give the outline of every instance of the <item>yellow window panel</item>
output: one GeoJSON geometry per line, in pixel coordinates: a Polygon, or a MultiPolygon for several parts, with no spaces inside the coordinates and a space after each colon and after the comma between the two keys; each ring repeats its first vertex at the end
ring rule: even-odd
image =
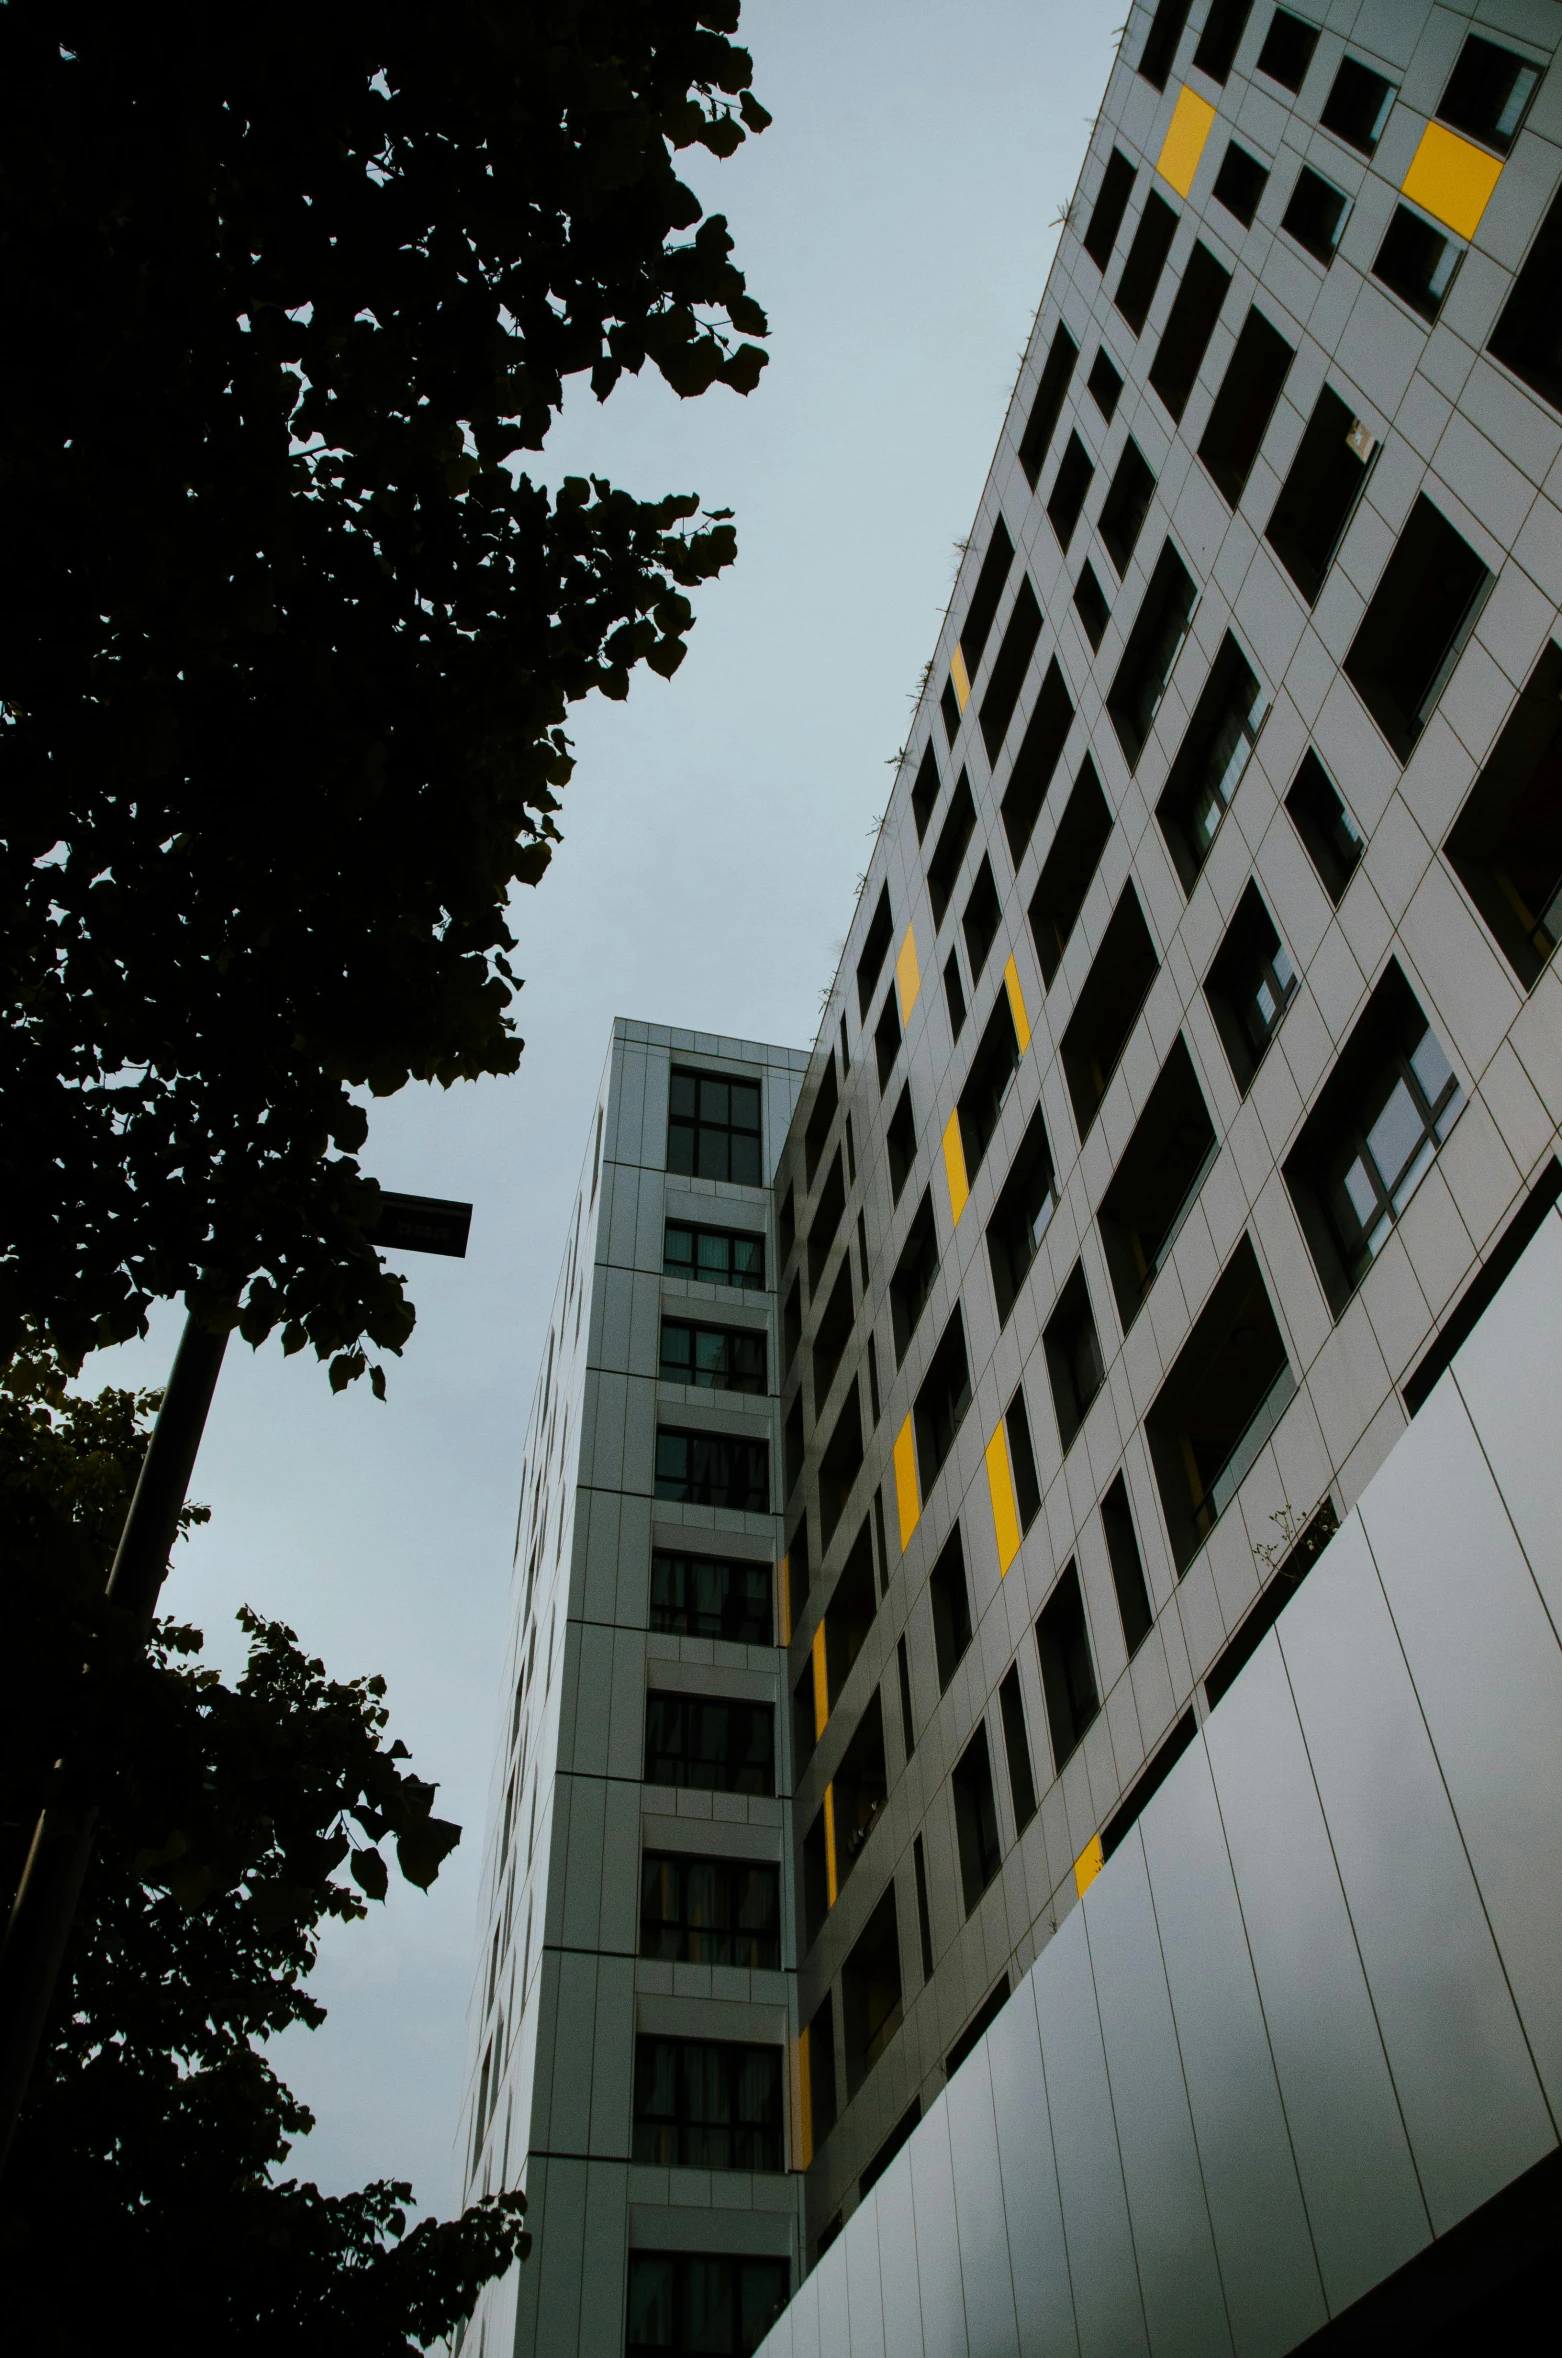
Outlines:
{"type": "Polygon", "coordinates": [[[970,697],[970,682],[961,646],[957,643],[951,661],[950,675],[960,712],[964,713],[970,697]]]}
{"type": "Polygon", "coordinates": [[[985,1456],[1001,1575],[1006,1574],[1019,1550],[1022,1538],[1004,1428],[1001,1419],[987,1446],[985,1456]]]}
{"type": "Polygon", "coordinates": [[[943,1152],[950,1197],[952,1223],[957,1225],[969,1196],[969,1186],[957,1111],[951,1115],[943,1133],[943,1152]]]}
{"type": "Polygon", "coordinates": [[[816,1742],[823,1735],[829,1715],[825,1628],[822,1619],[816,1629],[812,1645],[812,1674],[815,1735],[816,1742]]]}
{"type": "Polygon", "coordinates": [[[1217,109],[1189,87],[1184,85],[1179,95],[1157,163],[1157,172],[1181,197],[1188,197],[1217,109]]]}
{"type": "Polygon", "coordinates": [[[920,973],[913,926],[909,926],[896,961],[895,974],[902,1026],[908,1021],[920,991],[920,973]]]}
{"type": "Polygon", "coordinates": [[[1502,170],[1501,161],[1436,122],[1428,123],[1402,186],[1401,193],[1465,240],[1473,237],[1502,170]]]}
{"type": "Polygon", "coordinates": [[[1028,1051],[1032,1035],[1015,960],[1012,953],[1006,963],[1004,979],[1021,1055],[1028,1051]]]}
{"type": "Polygon", "coordinates": [[[921,1517],[911,1416],[907,1414],[894,1445],[893,1460],[901,1548],[904,1553],[921,1517]]]}
{"type": "Polygon", "coordinates": [[[779,1643],[784,1648],[790,1645],[792,1632],[789,1569],[789,1555],[783,1555],[778,1566],[778,1621],[779,1643]]]}
{"type": "Polygon", "coordinates": [[[1101,1838],[1097,1834],[1075,1861],[1074,1874],[1077,1894],[1082,1897],[1101,1871],[1104,1861],[1101,1838]]]}
{"type": "Polygon", "coordinates": [[[832,1782],[826,1786],[823,1807],[825,1838],[827,1903],[831,1909],[837,1903],[838,1893],[837,1851],[832,1782]]]}
{"type": "Polygon", "coordinates": [[[799,2033],[798,2054],[800,2110],[799,2135],[802,2168],[806,2170],[811,2164],[813,2156],[813,2143],[811,2089],[810,2030],[806,2027],[799,2033]]]}

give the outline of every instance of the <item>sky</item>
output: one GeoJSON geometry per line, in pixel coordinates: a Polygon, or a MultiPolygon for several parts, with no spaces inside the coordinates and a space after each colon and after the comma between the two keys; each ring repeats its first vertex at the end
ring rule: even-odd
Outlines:
{"type": "MultiPolygon", "coordinates": [[[[670,684],[637,670],[627,703],[577,706],[562,850],[515,911],[525,1052],[517,1075],[451,1090],[412,1088],[374,1108],[364,1166],[390,1188],[474,1203],[468,1259],[409,1264],[419,1323],[381,1406],[362,1383],[335,1399],[314,1360],[231,1344],[192,1488],[214,1519],[177,1551],[163,1607],[206,1630],[210,1658],[238,1668],[237,1607],[285,1619],[334,1675],[385,1674],[393,1725],[467,1836],[427,1896],[398,1883],[367,1923],[330,1930],[313,1983],[329,2020],[276,2042],[272,2059],[318,2118],[288,2168],[334,2192],[380,2177],[410,2178],[426,2210],[453,2204],[480,1867],[524,1429],[612,1018],[619,1015],[809,1047],[907,730],[1115,50],[1118,9],[1061,0],[746,0],[741,28],[773,126],[729,161],[682,164],[707,209],[726,212],[751,290],[770,313],[772,361],[747,401],[721,390],[682,404],[655,379],[625,384],[601,407],[579,387],[542,458],[545,475],[594,471],[646,497],[687,490],[737,513],[738,563],[699,595],[688,657],[670,684]]],[[[167,1307],[143,1343],[96,1356],[83,1382],[161,1383],[181,1315],[167,1307]]]]}

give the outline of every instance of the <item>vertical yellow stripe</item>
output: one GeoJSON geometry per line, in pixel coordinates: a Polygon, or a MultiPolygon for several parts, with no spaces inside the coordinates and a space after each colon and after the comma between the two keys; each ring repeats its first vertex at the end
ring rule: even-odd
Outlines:
{"type": "Polygon", "coordinates": [[[943,1134],[942,1144],[950,1201],[952,1222],[957,1225],[969,1196],[969,1187],[957,1110],[950,1117],[943,1134]]]}
{"type": "Polygon", "coordinates": [[[792,1633],[789,1569],[789,1555],[783,1555],[778,1566],[778,1585],[777,1600],[779,1643],[784,1649],[790,1645],[792,1633]]]}
{"type": "Polygon", "coordinates": [[[1004,979],[1020,1051],[1022,1056],[1028,1051],[1032,1035],[1015,960],[1011,953],[1005,966],[1004,979]]]}
{"type": "Polygon", "coordinates": [[[1006,1574],[1019,1550],[1021,1534],[1004,1427],[1001,1419],[986,1448],[985,1457],[1001,1576],[1006,1574]]]}
{"type": "Polygon", "coordinates": [[[911,1418],[908,1414],[895,1441],[893,1459],[901,1550],[904,1552],[919,1520],[920,1509],[911,1418]]]}
{"type": "Polygon", "coordinates": [[[1077,1894],[1082,1897],[1101,1871],[1104,1863],[1101,1837],[1096,1835],[1074,1863],[1074,1876],[1077,1894]]]}
{"type": "Polygon", "coordinates": [[[970,682],[961,645],[957,643],[951,661],[950,674],[960,712],[964,713],[970,698],[970,682]]]}
{"type": "Polygon", "coordinates": [[[808,2027],[804,2027],[799,2034],[798,2049],[800,2112],[800,2153],[801,2167],[805,2170],[810,2167],[813,2157],[813,2143],[811,2085],[810,2035],[808,2027]]]}
{"type": "Polygon", "coordinates": [[[823,1735],[829,1714],[825,1627],[822,1619],[815,1630],[812,1647],[813,1697],[816,1742],[823,1735]]]}
{"type": "Polygon", "coordinates": [[[913,926],[908,926],[896,963],[895,974],[902,1024],[907,1023],[920,991],[920,972],[913,926]]]}
{"type": "Polygon", "coordinates": [[[823,1807],[825,1834],[827,1898],[829,1907],[834,1908],[838,1896],[837,1847],[832,1782],[826,1786],[823,1807]]]}
{"type": "Polygon", "coordinates": [[[1213,106],[1189,87],[1184,86],[1177,101],[1157,162],[1156,170],[1180,196],[1187,198],[1217,111],[1213,106]]]}

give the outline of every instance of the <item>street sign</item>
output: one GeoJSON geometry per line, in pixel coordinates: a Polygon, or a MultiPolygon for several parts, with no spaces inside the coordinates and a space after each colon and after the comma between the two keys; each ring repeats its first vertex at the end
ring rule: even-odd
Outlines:
{"type": "Polygon", "coordinates": [[[399,1194],[381,1190],[379,1219],[370,1236],[380,1250],[398,1249],[465,1258],[473,1207],[466,1203],[399,1194]]]}

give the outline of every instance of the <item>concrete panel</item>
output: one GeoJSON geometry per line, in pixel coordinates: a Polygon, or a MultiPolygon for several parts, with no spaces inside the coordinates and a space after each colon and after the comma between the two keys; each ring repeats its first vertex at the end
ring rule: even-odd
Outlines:
{"type": "Polygon", "coordinates": [[[954,2175],[949,2142],[946,2104],[940,2100],[907,2148],[911,2171],[923,2332],[928,2347],[944,2358],[968,2358],[959,2238],[956,2223],[954,2175]]]}
{"type": "Polygon", "coordinates": [[[1556,1339],[1562,1332],[1562,1215],[1554,1212],[1545,1219],[1518,1272],[1503,1287],[1457,1358],[1450,1378],[1460,1390],[1555,1629],[1562,1630],[1562,1452],[1557,1447],[1556,1339]]]}
{"type": "MultiPolygon", "coordinates": [[[[895,2358],[921,2358],[925,2348],[919,2291],[911,2171],[908,2153],[902,2150],[874,2190],[873,2207],[864,2223],[870,2229],[876,2215],[883,2300],[883,2324],[886,2349],[895,2358]]],[[[935,2346],[927,2358],[942,2358],[935,2346]]]]}
{"type": "MultiPolygon", "coordinates": [[[[1019,2336],[1009,2258],[1011,2227],[1007,2212],[996,2125],[989,2054],[985,2041],[950,2080],[945,2103],[951,2155],[966,2333],[971,2358],[1019,2358],[1019,2336]]],[[[1027,2231],[1022,2210],[1013,2223],[1020,2236],[1027,2231]]]]}
{"type": "Polygon", "coordinates": [[[983,2044],[989,2060],[1021,2358],[1074,2358],[1078,2345],[1049,2110],[1035,2006],[1035,1975],[1030,1975],[1003,2010],[983,2044]]]}

